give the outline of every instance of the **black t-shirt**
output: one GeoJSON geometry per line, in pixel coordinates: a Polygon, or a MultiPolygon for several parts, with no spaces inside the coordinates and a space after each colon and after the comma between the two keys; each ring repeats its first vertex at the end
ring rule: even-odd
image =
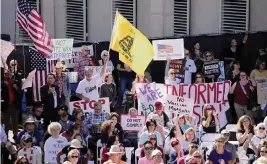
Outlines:
{"type": "MultiPolygon", "coordinates": [[[[250,133],[252,133],[254,136],[254,129],[252,125],[250,128],[249,134],[250,133]]],[[[245,132],[245,130],[239,129],[238,128],[237,133],[239,133],[244,134],[245,132]]],[[[240,146],[244,146],[242,145],[244,144],[246,140],[244,142],[239,144],[240,146]]]]}
{"type": "MultiPolygon", "coordinates": [[[[83,148],[78,149],[80,152],[80,158],[78,163],[81,164],[85,164],[87,161],[86,157],[87,158],[86,154],[87,156],[88,148],[85,146],[81,147],[83,148]]],[[[67,154],[72,150],[76,148],[69,147],[71,146],[69,145],[67,146],[66,146],[62,149],[62,153],[66,155],[67,158],[67,154]]]]}
{"type": "MultiPolygon", "coordinates": [[[[129,72],[123,71],[119,71],[120,77],[133,79],[134,75],[134,72],[133,71],[129,72]]],[[[119,64],[120,64],[122,69],[124,69],[125,68],[125,64],[124,63],[120,61],[119,64]]]]}
{"type": "MultiPolygon", "coordinates": [[[[212,116],[212,120],[210,122],[209,127],[204,127],[203,125],[203,131],[207,133],[216,133],[216,129],[215,118],[216,117],[212,116]]],[[[208,120],[204,117],[202,117],[201,122],[208,120]]]]}
{"type": "MultiPolygon", "coordinates": [[[[242,50],[244,46],[244,44],[242,41],[241,44],[237,45],[236,50],[236,52],[233,52],[230,47],[226,49],[225,50],[223,54],[222,53],[224,59],[224,57],[230,58],[234,58],[238,61],[240,61],[242,58],[242,50]]],[[[231,61],[229,60],[224,60],[224,64],[227,65],[231,63],[231,61]]]]}

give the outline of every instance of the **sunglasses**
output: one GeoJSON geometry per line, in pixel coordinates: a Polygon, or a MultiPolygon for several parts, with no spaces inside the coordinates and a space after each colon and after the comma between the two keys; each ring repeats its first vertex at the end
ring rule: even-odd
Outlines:
{"type": "Polygon", "coordinates": [[[198,146],[189,146],[192,148],[198,149],[198,146]]]}
{"type": "Polygon", "coordinates": [[[25,140],[25,143],[32,143],[33,142],[32,139],[27,139],[29,140],[25,140]]]}
{"type": "Polygon", "coordinates": [[[196,76],[196,78],[203,78],[200,76],[196,76]]]}
{"type": "Polygon", "coordinates": [[[16,66],[18,64],[11,64],[11,66],[16,66]]]}
{"type": "Polygon", "coordinates": [[[172,75],[176,73],[172,72],[170,73],[168,73],[172,75]]]}
{"type": "Polygon", "coordinates": [[[230,136],[230,133],[223,133],[224,136],[230,136]]]}
{"type": "Polygon", "coordinates": [[[259,130],[265,130],[265,128],[263,127],[259,127],[259,130]]]}
{"type": "Polygon", "coordinates": [[[162,155],[155,155],[152,157],[158,158],[162,158],[162,155]]]}
{"type": "Polygon", "coordinates": [[[201,159],[203,157],[201,156],[192,156],[195,158],[201,159]]]}
{"type": "Polygon", "coordinates": [[[28,164],[27,160],[26,162],[21,162],[18,164],[28,164]]]}
{"type": "Polygon", "coordinates": [[[208,108],[205,110],[212,110],[212,108],[208,108]]]}
{"type": "Polygon", "coordinates": [[[150,140],[156,140],[156,138],[150,138],[150,140]]]}
{"type": "Polygon", "coordinates": [[[71,158],[78,158],[80,156],[71,156],[71,158]]]}
{"type": "Polygon", "coordinates": [[[211,57],[213,55],[206,55],[206,57],[211,57]]]}
{"type": "Polygon", "coordinates": [[[260,153],[264,153],[267,154],[267,151],[260,151],[260,153]]]}
{"type": "Polygon", "coordinates": [[[145,147],[145,150],[153,150],[153,147],[145,147]]]}
{"type": "Polygon", "coordinates": [[[172,146],[173,147],[174,147],[179,144],[179,142],[175,142],[171,144],[172,146]]]}

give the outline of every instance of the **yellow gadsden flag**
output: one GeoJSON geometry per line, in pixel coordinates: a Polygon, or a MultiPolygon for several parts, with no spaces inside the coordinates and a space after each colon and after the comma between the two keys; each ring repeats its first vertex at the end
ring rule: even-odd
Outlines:
{"type": "Polygon", "coordinates": [[[113,28],[110,44],[110,48],[115,51],[119,52],[119,60],[126,64],[136,73],[140,75],[144,75],[145,70],[153,58],[154,54],[153,48],[149,40],[137,29],[125,18],[117,11],[114,23],[113,28]]]}

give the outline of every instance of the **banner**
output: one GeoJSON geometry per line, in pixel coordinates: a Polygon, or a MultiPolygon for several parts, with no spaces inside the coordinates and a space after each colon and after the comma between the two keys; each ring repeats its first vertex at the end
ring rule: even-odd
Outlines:
{"type": "Polygon", "coordinates": [[[14,47],[11,42],[6,42],[8,41],[1,40],[1,48],[0,46],[1,50],[0,48],[1,54],[1,59],[2,63],[1,61],[1,66],[6,69],[8,69],[8,65],[6,64],[7,58],[13,50],[14,48],[14,47]]]}
{"type": "Polygon", "coordinates": [[[171,60],[170,66],[169,69],[174,69],[175,75],[175,77],[180,79],[181,80],[180,83],[183,83],[184,82],[184,78],[185,70],[184,71],[185,63],[186,62],[185,59],[174,59],[176,60],[171,60]]]}
{"type": "Polygon", "coordinates": [[[109,98],[100,98],[97,100],[92,100],[88,103],[87,104],[84,100],[76,101],[69,102],[69,114],[72,114],[73,110],[80,108],[83,110],[84,110],[85,117],[87,120],[89,113],[94,111],[94,103],[97,101],[101,103],[102,105],[102,111],[108,113],[110,113],[110,107],[109,98]]]}
{"type": "Polygon", "coordinates": [[[167,94],[165,101],[165,109],[166,109],[175,114],[175,116],[180,115],[192,115],[193,113],[194,101],[191,99],[185,97],[181,97],[167,94]]]}
{"type": "Polygon", "coordinates": [[[218,62],[219,62],[216,58],[215,60],[209,61],[205,61],[204,64],[204,74],[205,76],[212,75],[216,75],[220,74],[220,70],[218,62]]]}
{"type": "Polygon", "coordinates": [[[267,83],[257,83],[257,92],[258,104],[267,104],[267,83]]]}
{"type": "Polygon", "coordinates": [[[219,64],[220,74],[217,81],[220,82],[224,81],[225,79],[225,72],[224,65],[224,61],[219,61],[218,64],[219,64]]]}
{"type": "Polygon", "coordinates": [[[153,40],[152,42],[155,55],[153,59],[156,60],[166,60],[167,58],[174,59],[183,59],[184,57],[184,40],[182,39],[171,39],[169,40],[153,40]]]}
{"type": "MultiPolygon", "coordinates": [[[[101,70],[103,66],[85,66],[85,70],[92,69],[93,70],[93,74],[96,75],[100,75],[101,71],[101,70]]],[[[112,67],[108,66],[106,66],[106,73],[112,73],[112,67]]]]}
{"type": "Polygon", "coordinates": [[[23,83],[21,90],[22,88],[22,90],[27,88],[32,87],[33,81],[35,78],[36,69],[34,69],[34,70],[30,72],[28,76],[23,83]]]}
{"type": "Polygon", "coordinates": [[[49,60],[54,60],[61,59],[59,60],[71,59],[72,57],[73,40],[74,39],[52,39],[52,41],[54,48],[52,53],[48,59],[49,60]]]}
{"type": "Polygon", "coordinates": [[[219,117],[220,125],[223,126],[227,123],[225,112],[229,109],[228,96],[229,90],[231,86],[231,81],[226,81],[222,82],[211,83],[195,84],[187,84],[173,85],[154,83],[145,84],[143,83],[136,83],[136,89],[138,100],[138,113],[144,115],[148,115],[152,112],[154,112],[154,105],[156,101],[160,101],[160,102],[164,103],[167,96],[167,94],[183,97],[189,98],[193,100],[194,102],[193,112],[193,116],[197,119],[199,124],[201,118],[203,115],[203,105],[207,103],[213,105],[215,111],[219,113],[219,117]]]}
{"type": "MultiPolygon", "coordinates": [[[[76,58],[80,57],[82,53],[82,47],[73,47],[72,52],[72,59],[66,60],[65,62],[67,66],[67,68],[74,68],[74,63],[76,62],[76,58]]],[[[87,47],[87,52],[89,57],[90,57],[94,56],[94,52],[93,45],[89,45],[85,47],[87,47]]]]}
{"type": "Polygon", "coordinates": [[[141,129],[145,126],[146,120],[145,116],[143,115],[138,115],[134,116],[130,115],[123,115],[122,113],[121,118],[121,125],[123,130],[130,131],[140,131],[140,129],[141,129]]]}
{"type": "Polygon", "coordinates": [[[68,76],[69,80],[69,83],[77,83],[78,81],[78,72],[64,72],[64,74],[68,76]]]}

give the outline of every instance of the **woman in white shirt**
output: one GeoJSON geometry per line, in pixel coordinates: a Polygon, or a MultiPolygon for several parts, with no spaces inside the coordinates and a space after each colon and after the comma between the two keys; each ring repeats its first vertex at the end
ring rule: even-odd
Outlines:
{"type": "MultiPolygon", "coordinates": [[[[108,59],[109,59],[109,52],[107,50],[103,50],[101,53],[101,60],[99,60],[99,64],[100,66],[104,65],[104,61],[108,59]]],[[[107,63],[107,67],[112,69],[109,70],[112,72],[114,70],[114,66],[111,60],[108,60],[107,63]]]]}
{"type": "MultiPolygon", "coordinates": [[[[264,123],[260,123],[256,126],[255,130],[255,134],[251,139],[252,143],[258,148],[259,145],[262,140],[263,140],[267,141],[266,129],[265,128],[264,123]]],[[[252,148],[251,144],[250,147],[252,148]]]]}
{"type": "Polygon", "coordinates": [[[28,160],[30,164],[41,164],[42,162],[42,156],[41,152],[37,149],[33,147],[32,146],[33,139],[30,135],[26,133],[22,138],[22,140],[21,140],[23,145],[24,145],[18,152],[18,156],[23,156],[27,157],[28,160]]]}

